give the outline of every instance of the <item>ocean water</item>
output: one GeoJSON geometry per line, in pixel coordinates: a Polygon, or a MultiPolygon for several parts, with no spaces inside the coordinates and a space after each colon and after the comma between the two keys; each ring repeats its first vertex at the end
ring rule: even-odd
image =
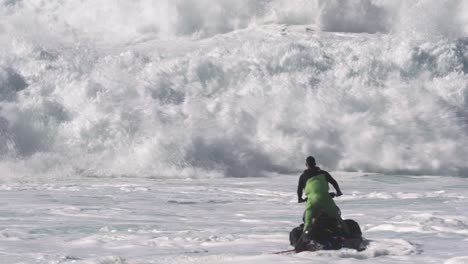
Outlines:
{"type": "Polygon", "coordinates": [[[467,243],[468,115],[468,2],[464,0],[348,0],[254,0],[95,0],[71,1],[49,0],[0,0],[0,263],[265,263],[352,262],[387,263],[468,263],[467,243]],[[346,218],[357,219],[370,242],[368,250],[359,253],[351,250],[283,255],[269,253],[289,249],[288,232],[301,221],[303,205],[296,203],[295,187],[307,155],[315,156],[320,166],[332,172],[346,194],[336,200],[346,218]]]}
{"type": "Polygon", "coordinates": [[[468,182],[467,178],[440,176],[395,176],[372,174],[334,172],[334,176],[339,182],[345,195],[335,199],[344,218],[358,220],[369,247],[361,253],[351,249],[332,251],[306,252],[289,255],[277,255],[272,253],[289,249],[289,231],[300,224],[305,204],[298,204],[295,194],[297,175],[277,175],[266,178],[171,179],[125,178],[86,178],[65,184],[53,182],[45,184],[0,184],[0,256],[3,263],[68,263],[91,264],[125,263],[129,264],[164,263],[176,264],[259,263],[434,263],[457,264],[467,263],[468,227],[468,182]]]}

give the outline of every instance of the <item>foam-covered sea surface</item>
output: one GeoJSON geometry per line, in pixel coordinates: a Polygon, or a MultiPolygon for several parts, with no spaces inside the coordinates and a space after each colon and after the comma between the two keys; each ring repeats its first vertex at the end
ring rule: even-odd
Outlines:
{"type": "Polygon", "coordinates": [[[61,1],[57,0],[0,0],[0,259],[13,263],[279,263],[318,261],[398,263],[467,263],[466,203],[468,140],[468,2],[464,0],[288,0],[136,0],[61,1]],[[337,200],[345,216],[357,219],[370,241],[369,249],[359,253],[348,250],[282,256],[268,254],[288,247],[287,234],[301,218],[303,206],[295,203],[295,185],[307,155],[314,155],[322,168],[333,171],[345,194],[337,200]]]}
{"type": "Polygon", "coordinates": [[[358,220],[369,247],[361,252],[349,249],[334,251],[307,252],[291,255],[276,255],[272,253],[289,249],[289,231],[301,222],[304,204],[298,204],[295,195],[297,175],[276,175],[268,178],[184,179],[171,180],[122,178],[112,179],[88,179],[84,182],[0,185],[0,255],[3,263],[139,263],[244,263],[359,263],[435,263],[458,264],[467,263],[468,224],[468,178],[433,176],[427,177],[398,175],[389,182],[386,174],[332,173],[341,185],[344,195],[334,200],[341,208],[343,217],[358,220]]]}

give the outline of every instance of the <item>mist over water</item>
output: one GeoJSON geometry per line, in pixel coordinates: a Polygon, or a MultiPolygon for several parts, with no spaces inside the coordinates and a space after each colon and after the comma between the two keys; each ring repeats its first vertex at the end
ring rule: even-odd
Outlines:
{"type": "Polygon", "coordinates": [[[215,177],[224,176],[242,177],[294,172],[302,168],[306,155],[315,155],[321,166],[331,170],[358,170],[391,173],[467,175],[468,111],[468,4],[464,1],[343,1],[256,1],[202,0],[156,1],[144,0],[26,1],[0,0],[0,166],[4,179],[91,176],[215,177]]]}

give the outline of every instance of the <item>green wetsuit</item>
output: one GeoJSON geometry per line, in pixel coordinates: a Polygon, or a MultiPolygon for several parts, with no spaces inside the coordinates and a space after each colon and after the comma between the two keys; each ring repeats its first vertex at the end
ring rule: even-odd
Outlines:
{"type": "Polygon", "coordinates": [[[322,212],[328,215],[328,216],[336,219],[340,222],[342,222],[341,216],[338,208],[329,194],[328,182],[325,174],[318,174],[308,179],[305,186],[305,193],[307,196],[307,200],[305,212],[305,220],[304,230],[307,230],[311,224],[313,219],[318,217],[322,212]]]}

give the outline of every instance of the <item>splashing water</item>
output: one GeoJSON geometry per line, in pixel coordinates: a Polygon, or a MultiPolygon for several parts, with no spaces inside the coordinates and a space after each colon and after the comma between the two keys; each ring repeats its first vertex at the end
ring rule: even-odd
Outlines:
{"type": "Polygon", "coordinates": [[[258,176],[274,172],[291,172],[302,166],[304,157],[313,154],[324,167],[339,170],[360,170],[391,173],[467,175],[465,159],[468,153],[467,104],[468,76],[467,1],[352,1],[207,1],[182,0],[178,1],[23,1],[1,0],[0,8],[0,168],[8,178],[122,175],[137,176],[178,177],[258,176]]]}

